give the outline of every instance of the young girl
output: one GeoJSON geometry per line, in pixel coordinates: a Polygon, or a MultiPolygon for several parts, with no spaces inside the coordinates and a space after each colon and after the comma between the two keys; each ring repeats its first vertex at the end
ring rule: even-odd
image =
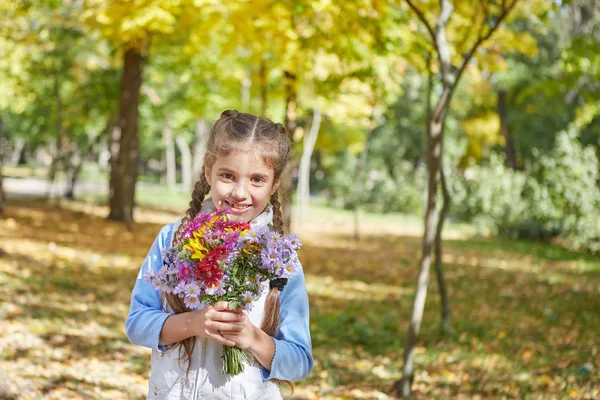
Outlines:
{"type": "Polygon", "coordinates": [[[277,280],[262,283],[267,289],[249,312],[229,309],[226,302],[205,306],[202,310],[188,311],[180,298],[172,295],[162,296],[142,279],[149,270],[158,271],[162,263],[161,252],[179,238],[186,225],[200,212],[210,212],[216,209],[230,209],[229,218],[238,221],[249,221],[252,227],[272,226],[275,231],[282,232],[283,225],[278,189],[290,148],[290,142],[282,125],[253,115],[229,110],[223,113],[210,132],[202,173],[195,186],[186,216],[163,228],[154,242],[137,278],[126,323],[127,336],[132,343],[152,348],[151,371],[147,399],[282,399],[278,385],[282,381],[295,381],[308,375],[313,364],[309,326],[309,310],[307,293],[302,269],[288,281],[277,280]],[[256,361],[251,365],[246,365],[242,374],[227,377],[222,371],[222,345],[240,347],[256,361]],[[212,197],[204,199],[210,191],[212,197]]]}

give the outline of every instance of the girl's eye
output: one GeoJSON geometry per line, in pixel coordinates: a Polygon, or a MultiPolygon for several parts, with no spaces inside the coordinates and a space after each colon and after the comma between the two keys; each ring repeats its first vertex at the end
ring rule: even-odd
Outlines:
{"type": "Polygon", "coordinates": [[[256,177],[258,178],[253,178],[253,180],[256,184],[257,183],[261,184],[265,182],[265,179],[261,177],[256,177]]]}
{"type": "Polygon", "coordinates": [[[233,179],[233,175],[229,173],[222,173],[220,176],[223,178],[228,180],[232,180],[233,179]]]}

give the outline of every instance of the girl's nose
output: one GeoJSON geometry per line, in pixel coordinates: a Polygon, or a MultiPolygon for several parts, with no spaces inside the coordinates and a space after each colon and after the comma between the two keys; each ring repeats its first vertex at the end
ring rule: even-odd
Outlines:
{"type": "Polygon", "coordinates": [[[236,199],[241,200],[246,199],[248,195],[248,191],[245,184],[243,182],[239,181],[233,188],[231,194],[232,197],[236,199]]]}

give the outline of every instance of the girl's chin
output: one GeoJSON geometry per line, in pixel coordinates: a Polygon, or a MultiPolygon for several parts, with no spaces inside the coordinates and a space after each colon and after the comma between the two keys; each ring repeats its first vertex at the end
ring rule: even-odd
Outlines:
{"type": "Polygon", "coordinates": [[[238,215],[231,213],[227,215],[228,219],[228,220],[236,222],[248,222],[253,218],[249,215],[238,215]]]}

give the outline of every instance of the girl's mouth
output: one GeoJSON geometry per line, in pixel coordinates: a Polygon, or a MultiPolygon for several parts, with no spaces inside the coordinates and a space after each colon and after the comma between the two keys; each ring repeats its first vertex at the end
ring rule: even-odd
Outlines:
{"type": "Polygon", "coordinates": [[[234,213],[238,213],[246,211],[250,206],[251,205],[243,204],[234,204],[228,201],[225,201],[225,202],[231,209],[234,213]]]}

